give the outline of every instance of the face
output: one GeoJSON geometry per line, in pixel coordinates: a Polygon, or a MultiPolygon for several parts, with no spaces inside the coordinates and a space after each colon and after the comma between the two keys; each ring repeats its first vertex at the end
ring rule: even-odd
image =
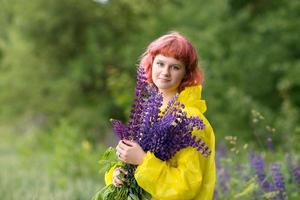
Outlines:
{"type": "Polygon", "coordinates": [[[165,92],[172,93],[176,93],[181,82],[185,74],[185,68],[184,64],[180,61],[172,57],[167,57],[160,54],[158,54],[154,59],[152,66],[152,79],[154,84],[156,85],[160,92],[165,93],[165,92]]]}

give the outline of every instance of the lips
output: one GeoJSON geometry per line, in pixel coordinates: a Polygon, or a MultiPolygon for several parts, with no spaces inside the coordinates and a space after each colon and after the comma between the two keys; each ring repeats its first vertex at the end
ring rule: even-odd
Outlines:
{"type": "Polygon", "coordinates": [[[167,82],[167,81],[171,81],[169,79],[159,78],[158,77],[159,80],[167,82]]]}

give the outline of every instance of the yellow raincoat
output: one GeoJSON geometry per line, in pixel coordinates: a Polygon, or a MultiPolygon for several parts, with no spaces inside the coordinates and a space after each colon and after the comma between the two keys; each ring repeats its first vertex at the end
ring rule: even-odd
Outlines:
{"type": "MultiPolygon", "coordinates": [[[[216,176],[215,159],[215,138],[213,130],[210,124],[203,114],[206,110],[206,106],[205,101],[201,100],[201,86],[193,86],[191,87],[186,87],[179,95],[179,101],[184,104],[188,116],[198,116],[204,121],[205,129],[195,131],[192,133],[204,140],[212,152],[210,156],[206,158],[199,153],[195,148],[189,147],[183,149],[176,153],[174,157],[168,161],[163,161],[155,157],[151,152],[147,152],[146,156],[141,164],[137,168],[135,174],[135,178],[138,184],[144,189],[151,194],[154,200],[186,200],[190,199],[197,200],[212,200],[214,189],[216,176]]],[[[114,169],[113,168],[105,174],[105,181],[107,185],[112,183],[112,174],[114,169]]]]}

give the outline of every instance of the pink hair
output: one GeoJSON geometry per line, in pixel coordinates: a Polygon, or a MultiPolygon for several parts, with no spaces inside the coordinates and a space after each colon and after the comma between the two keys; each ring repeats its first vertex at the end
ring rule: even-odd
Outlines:
{"type": "Polygon", "coordinates": [[[170,57],[173,57],[182,62],[185,66],[186,74],[179,86],[178,90],[181,92],[185,87],[189,86],[200,85],[203,81],[203,75],[198,66],[198,58],[196,49],[192,45],[185,37],[177,32],[171,32],[162,36],[150,43],[145,52],[141,55],[140,66],[144,68],[146,72],[146,75],[148,82],[153,83],[151,75],[152,73],[152,64],[155,56],[159,54],[170,57]]]}

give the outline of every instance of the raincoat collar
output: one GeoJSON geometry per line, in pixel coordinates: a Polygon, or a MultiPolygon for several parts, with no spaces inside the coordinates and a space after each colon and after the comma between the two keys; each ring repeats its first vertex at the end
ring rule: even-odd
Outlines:
{"type": "Polygon", "coordinates": [[[200,110],[201,113],[204,113],[206,110],[207,109],[205,100],[203,100],[201,99],[202,85],[196,85],[198,86],[193,86],[187,87],[182,91],[180,93],[178,98],[180,102],[184,104],[187,107],[195,107],[200,110]]]}

